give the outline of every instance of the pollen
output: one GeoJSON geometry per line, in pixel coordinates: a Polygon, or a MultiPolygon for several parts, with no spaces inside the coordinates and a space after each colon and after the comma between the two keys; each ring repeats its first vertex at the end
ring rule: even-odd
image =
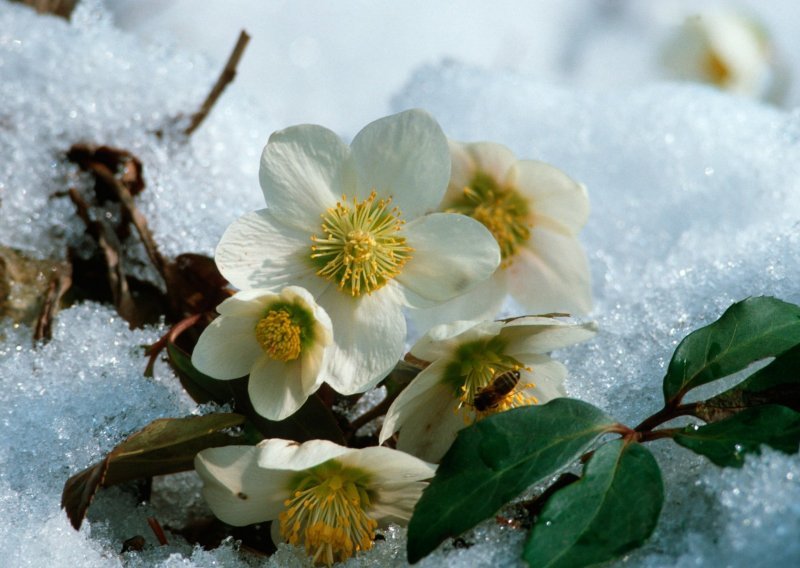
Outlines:
{"type": "Polygon", "coordinates": [[[499,245],[503,264],[507,266],[511,263],[520,246],[530,238],[530,210],[528,201],[512,186],[500,186],[492,176],[479,171],[463,190],[461,198],[450,207],[450,211],[467,215],[482,223],[492,234],[499,245]]]}
{"type": "Polygon", "coordinates": [[[317,268],[316,274],[336,283],[340,290],[355,297],[365,293],[369,294],[385,285],[399,274],[413,252],[400,232],[404,222],[397,207],[390,208],[391,199],[377,199],[377,193],[373,190],[367,198],[359,202],[355,197],[349,202],[345,195],[336,205],[322,214],[321,235],[313,235],[310,258],[317,268]]]}
{"type": "Polygon", "coordinates": [[[362,485],[348,476],[346,471],[333,471],[324,467],[317,471],[311,470],[304,476],[284,504],[286,508],[279,516],[280,533],[290,544],[303,546],[315,564],[328,566],[348,559],[358,552],[372,548],[377,522],[368,515],[367,511],[370,505],[369,495],[362,485]]]}
{"type": "Polygon", "coordinates": [[[279,308],[267,311],[266,315],[258,321],[255,331],[256,339],[268,356],[273,359],[284,362],[295,360],[300,356],[302,345],[301,339],[302,329],[300,325],[294,322],[291,314],[287,308],[279,308]]]}

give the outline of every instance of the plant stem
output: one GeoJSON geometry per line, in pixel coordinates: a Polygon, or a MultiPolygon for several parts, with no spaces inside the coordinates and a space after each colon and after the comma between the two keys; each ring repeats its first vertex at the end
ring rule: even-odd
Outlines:
{"type": "Polygon", "coordinates": [[[697,407],[697,403],[691,403],[682,405],[679,404],[667,405],[659,411],[646,419],[635,428],[635,431],[640,432],[652,431],[652,429],[659,425],[681,416],[696,416],[697,407]]]}

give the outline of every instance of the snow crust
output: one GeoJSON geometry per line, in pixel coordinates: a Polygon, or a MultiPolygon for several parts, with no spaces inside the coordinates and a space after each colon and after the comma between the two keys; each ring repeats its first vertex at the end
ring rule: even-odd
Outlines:
{"type": "MultiPolygon", "coordinates": [[[[800,304],[800,113],[782,111],[698,87],[659,85],[628,91],[577,91],[534,80],[529,76],[450,62],[423,67],[412,75],[390,103],[395,110],[421,106],[436,116],[449,136],[465,141],[490,140],[507,144],[521,157],[546,160],[587,185],[593,209],[582,239],[591,260],[599,333],[595,341],[555,354],[571,368],[568,391],[633,425],[660,407],[660,381],[675,345],[686,333],[717,318],[730,303],[751,295],[767,294],[800,304]]],[[[205,124],[188,142],[180,141],[174,119],[196,110],[220,69],[206,59],[119,32],[99,2],[84,1],[69,24],[10,3],[0,2],[0,242],[41,258],[62,256],[67,245],[79,245],[83,230],[68,199],[53,195],[71,186],[87,189],[88,180],[62,159],[67,148],[79,140],[131,149],[144,162],[147,187],[137,199],[165,253],[211,252],[224,228],[240,214],[263,206],[257,179],[258,156],[270,131],[283,127],[264,106],[231,86],[205,124]]],[[[80,533],[73,530],[58,505],[64,480],[102,457],[120,441],[155,418],[203,412],[183,394],[170,369],[158,364],[154,380],[142,377],[145,360],[138,346],[153,342],[164,330],[156,326],[134,332],[108,307],[86,303],[59,313],[52,342],[31,348],[30,329],[0,321],[0,557],[7,566],[113,567],[300,566],[304,556],[285,544],[266,562],[238,552],[233,541],[207,552],[171,535],[169,547],[157,547],[145,519],[152,515],[168,523],[184,509],[203,508],[192,473],[157,481],[161,501],[141,505],[131,490],[114,488],[100,492],[80,533]],[[120,554],[121,542],[139,533],[149,542],[144,552],[120,554]]],[[[662,440],[651,445],[664,472],[667,500],[656,533],[647,544],[624,559],[628,566],[786,566],[800,563],[800,478],[797,457],[770,451],[749,459],[741,470],[724,470],[662,440]]],[[[515,566],[525,535],[490,521],[465,536],[466,549],[447,544],[419,566],[515,566]]],[[[352,566],[405,566],[404,530],[391,527],[373,550],[348,563],[352,566]]]]}

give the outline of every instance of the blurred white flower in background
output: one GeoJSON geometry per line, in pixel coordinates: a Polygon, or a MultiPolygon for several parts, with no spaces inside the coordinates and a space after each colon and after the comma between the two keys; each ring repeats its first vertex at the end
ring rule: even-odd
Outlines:
{"type": "Polygon", "coordinates": [[[672,78],[712,84],[721,89],[744,96],[780,103],[787,87],[787,72],[778,64],[769,32],[755,16],[732,10],[717,9],[690,16],[664,46],[662,57],[663,64],[672,78]]]}
{"type": "Polygon", "coordinates": [[[202,450],[195,459],[195,468],[204,482],[203,495],[216,516],[228,524],[240,526],[272,520],[272,535],[275,542],[285,541],[304,547],[315,563],[331,565],[372,547],[376,527],[384,523],[406,524],[429,478],[436,472],[434,466],[402,452],[383,447],[351,449],[321,439],[300,443],[280,439],[268,439],[255,446],[231,446],[202,450]]]}
{"type": "Polygon", "coordinates": [[[546,402],[565,394],[562,384],[567,374],[566,366],[546,355],[551,351],[589,339],[594,335],[596,327],[594,323],[574,324],[548,317],[527,316],[505,321],[459,321],[434,327],[413,346],[410,353],[413,358],[427,365],[397,397],[387,412],[380,435],[381,444],[399,430],[397,448],[431,462],[438,462],[455,439],[458,431],[486,416],[512,408],[546,402]]]}

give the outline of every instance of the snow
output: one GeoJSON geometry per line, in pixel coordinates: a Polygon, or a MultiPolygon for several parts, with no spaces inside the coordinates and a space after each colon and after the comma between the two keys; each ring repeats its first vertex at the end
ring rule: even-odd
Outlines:
{"type": "MultiPolygon", "coordinates": [[[[245,54],[241,77],[229,87],[207,121],[186,143],[176,133],[175,120],[196,110],[215,78],[244,18],[256,25],[253,11],[225,17],[219,12],[168,8],[160,25],[219,16],[217,61],[144,33],[149,21],[138,15],[138,35],[121,32],[126,1],[114,5],[115,19],[98,1],[85,1],[68,24],[13,3],[0,3],[0,242],[39,258],[61,257],[67,245],[79,246],[83,230],[68,199],[53,194],[71,186],[86,190],[89,180],[63,159],[64,151],[77,140],[128,148],[144,161],[146,188],[137,199],[166,255],[197,251],[210,255],[223,229],[239,215],[262,205],[257,178],[258,157],[269,132],[296,122],[321,122],[349,135],[387,111],[418,106],[429,110],[453,139],[501,141],[522,157],[546,160],[588,185],[593,212],[581,237],[590,258],[599,331],[596,340],[556,354],[570,369],[567,390],[633,425],[660,407],[660,381],[675,345],[686,333],[717,318],[731,302],[765,293],[800,304],[800,114],[723,94],[706,87],[642,83],[658,74],[630,51],[637,40],[654,49],[659,33],[625,35],[637,21],[664,33],[686,2],[659,9],[623,3],[622,16],[609,15],[610,2],[593,4],[593,10],[569,11],[576,3],[537,2],[539,21],[528,11],[516,18],[484,17],[484,27],[502,26],[496,37],[473,41],[482,12],[450,32],[469,47],[459,52],[437,36],[449,21],[459,21],[453,7],[423,13],[420,5],[382,10],[369,3],[359,3],[360,16],[345,35],[346,9],[331,6],[311,22],[306,1],[271,5],[274,32],[245,54]],[[366,58],[389,24],[404,30],[419,22],[418,36],[408,32],[366,58]],[[597,71],[598,58],[625,53],[618,82],[597,71]],[[593,29],[568,67],[563,58],[573,29],[593,29]],[[417,47],[401,57],[406,42],[417,47]],[[370,96],[353,96],[354,85],[370,96]]],[[[80,533],[72,529],[58,503],[65,478],[93,463],[129,434],[156,418],[206,412],[187,399],[167,365],[158,364],[153,380],[141,376],[145,361],[140,348],[165,332],[161,325],[133,331],[109,308],[89,303],[60,312],[51,343],[31,347],[31,329],[0,320],[0,515],[0,556],[8,566],[246,566],[250,559],[231,542],[206,552],[170,534],[170,547],[157,547],[145,518],[177,523],[180,510],[203,508],[192,473],[156,481],[161,499],[143,506],[132,492],[116,488],[100,492],[80,533]],[[122,541],[137,534],[145,536],[149,546],[140,553],[119,554],[122,541]]],[[[800,561],[800,478],[797,457],[766,450],[739,470],[722,470],[683,449],[661,440],[650,445],[664,470],[667,501],[653,539],[624,559],[629,566],[704,566],[795,565],[800,561]]],[[[443,547],[420,566],[504,566],[516,563],[525,535],[490,521],[464,536],[470,548],[443,547]]],[[[354,566],[404,566],[404,530],[392,527],[374,550],[349,563],[354,566]]],[[[792,2],[773,2],[762,13],[787,54],[796,43],[786,13],[792,2]]],[[[263,566],[302,565],[296,550],[283,545],[263,566]]]]}

